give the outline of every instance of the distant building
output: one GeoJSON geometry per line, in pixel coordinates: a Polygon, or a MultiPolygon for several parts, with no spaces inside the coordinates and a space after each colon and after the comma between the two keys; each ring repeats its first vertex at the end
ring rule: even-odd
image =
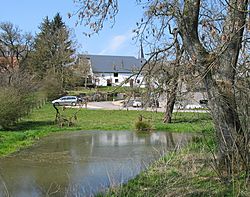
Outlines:
{"type": "MultiPolygon", "coordinates": [[[[151,96],[154,100],[158,100],[160,107],[165,107],[169,98],[170,97],[166,94],[170,94],[170,89],[174,89],[174,85],[173,80],[169,80],[177,76],[177,71],[173,68],[175,68],[175,62],[167,61],[157,61],[159,62],[154,62],[145,66],[143,70],[145,77],[145,81],[147,81],[152,91],[151,96]]],[[[178,73],[178,77],[177,86],[175,90],[176,92],[175,109],[188,109],[203,108],[208,106],[208,100],[206,91],[202,83],[195,82],[191,82],[192,75],[188,74],[190,73],[186,72],[178,73]],[[190,80],[186,80],[187,77],[190,80]]]]}
{"type": "Polygon", "coordinates": [[[80,58],[87,59],[89,63],[90,67],[90,72],[92,80],[92,83],[97,86],[130,86],[130,87],[142,85],[143,87],[143,77],[140,73],[141,68],[145,61],[145,60],[141,58],[137,58],[130,56],[119,56],[99,55],[81,55],[80,58]]]}

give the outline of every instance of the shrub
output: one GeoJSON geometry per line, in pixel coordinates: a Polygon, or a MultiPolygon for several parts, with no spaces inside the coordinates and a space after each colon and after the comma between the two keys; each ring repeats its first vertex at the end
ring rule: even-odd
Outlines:
{"type": "Polygon", "coordinates": [[[28,113],[34,104],[33,99],[32,93],[30,93],[26,90],[20,88],[12,87],[5,88],[1,87],[0,90],[0,126],[4,128],[8,128],[19,119],[28,113]]]}
{"type": "Polygon", "coordinates": [[[135,127],[137,131],[148,131],[152,130],[152,125],[148,122],[141,120],[140,120],[135,123],[135,127]]]}
{"type": "Polygon", "coordinates": [[[35,105],[35,99],[34,92],[35,92],[37,88],[37,84],[34,80],[33,82],[33,77],[29,74],[25,72],[13,72],[11,76],[11,78],[6,75],[1,76],[0,81],[0,127],[7,129],[11,126],[18,120],[22,117],[29,113],[29,112],[35,105]],[[10,80],[5,80],[8,79],[10,80]]]}
{"type": "Polygon", "coordinates": [[[42,84],[42,91],[45,95],[46,98],[50,101],[57,98],[61,96],[63,92],[62,82],[54,75],[53,74],[49,74],[43,79],[42,84]]]}

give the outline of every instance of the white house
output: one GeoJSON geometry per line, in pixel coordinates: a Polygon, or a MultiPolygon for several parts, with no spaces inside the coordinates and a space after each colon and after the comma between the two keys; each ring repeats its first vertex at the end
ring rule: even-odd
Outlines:
{"type": "Polygon", "coordinates": [[[116,86],[120,85],[125,86],[140,86],[138,85],[144,86],[143,81],[143,77],[140,73],[140,70],[142,66],[145,61],[144,59],[138,59],[134,57],[130,56],[120,56],[98,55],[81,55],[81,58],[85,58],[89,61],[90,69],[91,74],[93,83],[97,86],[116,86]]]}

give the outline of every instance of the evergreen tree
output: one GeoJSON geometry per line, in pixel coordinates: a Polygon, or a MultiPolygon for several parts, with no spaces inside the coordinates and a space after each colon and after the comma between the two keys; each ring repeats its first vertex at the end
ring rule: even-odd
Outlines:
{"type": "Polygon", "coordinates": [[[37,34],[35,41],[33,56],[33,60],[34,70],[40,78],[44,78],[48,72],[52,72],[63,84],[63,74],[64,66],[73,62],[74,61],[73,56],[75,51],[73,46],[73,42],[70,39],[70,33],[68,29],[62,19],[62,18],[58,12],[52,20],[47,17],[44,19],[39,28],[41,32],[37,34]]]}
{"type": "Polygon", "coordinates": [[[32,55],[32,64],[34,72],[40,77],[38,78],[43,78],[46,74],[47,71],[51,66],[50,62],[52,58],[50,51],[51,45],[50,41],[51,35],[51,30],[50,32],[51,27],[51,23],[48,18],[49,17],[46,17],[41,24],[39,28],[40,29],[40,33],[36,36],[34,46],[34,51],[32,55]]]}

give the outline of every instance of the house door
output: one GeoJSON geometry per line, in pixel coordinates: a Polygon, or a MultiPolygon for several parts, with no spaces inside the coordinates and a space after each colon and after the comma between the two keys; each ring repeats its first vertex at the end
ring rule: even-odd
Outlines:
{"type": "Polygon", "coordinates": [[[107,86],[112,86],[112,79],[107,79],[107,86]]]}

